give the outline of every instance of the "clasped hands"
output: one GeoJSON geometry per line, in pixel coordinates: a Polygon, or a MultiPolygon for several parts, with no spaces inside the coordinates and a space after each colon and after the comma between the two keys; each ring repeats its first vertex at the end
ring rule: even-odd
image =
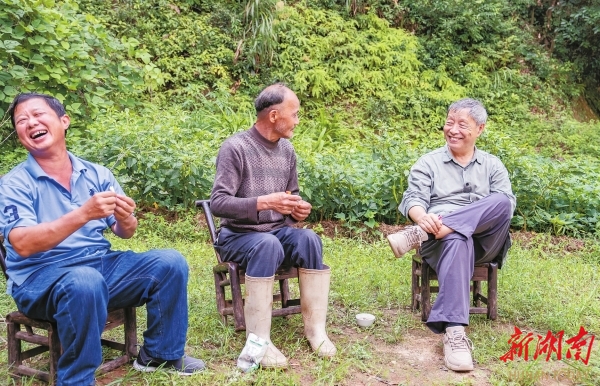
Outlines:
{"type": "Polygon", "coordinates": [[[291,215],[296,221],[304,221],[309,215],[312,208],[311,204],[303,200],[300,196],[278,191],[277,193],[273,193],[266,196],[270,209],[278,212],[284,215],[291,215]]]}

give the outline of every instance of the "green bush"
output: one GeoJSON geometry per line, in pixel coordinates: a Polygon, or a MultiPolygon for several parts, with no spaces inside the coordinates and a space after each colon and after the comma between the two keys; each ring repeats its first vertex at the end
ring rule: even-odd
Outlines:
{"type": "Polygon", "coordinates": [[[78,133],[69,137],[69,146],[74,153],[82,157],[109,167],[115,174],[131,196],[138,200],[139,205],[173,210],[179,207],[192,207],[194,200],[209,197],[214,177],[214,159],[223,140],[236,131],[250,127],[252,123],[252,117],[244,113],[249,106],[242,101],[236,102],[241,110],[239,114],[229,106],[206,101],[202,109],[191,114],[178,107],[163,109],[149,106],[139,113],[127,110],[121,112],[113,111],[89,125],[79,138],[78,133]]]}
{"type": "Polygon", "coordinates": [[[92,115],[113,104],[113,98],[118,95],[120,105],[132,102],[122,93],[130,93],[143,84],[142,72],[136,58],[144,58],[144,51],[137,48],[138,41],[133,37],[125,37],[119,40],[111,36],[100,22],[91,15],[81,14],[75,2],[68,0],[57,2],[50,0],[4,0],[0,9],[0,117],[4,114],[13,98],[19,92],[33,91],[51,94],[65,104],[70,114],[82,117],[92,115]]]}

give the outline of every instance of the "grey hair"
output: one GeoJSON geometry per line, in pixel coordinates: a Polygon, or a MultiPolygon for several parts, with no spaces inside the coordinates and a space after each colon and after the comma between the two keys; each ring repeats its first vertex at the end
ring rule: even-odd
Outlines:
{"type": "Polygon", "coordinates": [[[270,107],[282,103],[289,89],[285,84],[281,83],[275,83],[263,89],[259,94],[255,100],[254,103],[257,114],[270,107]]]}
{"type": "Polygon", "coordinates": [[[477,125],[485,124],[488,116],[485,108],[481,102],[477,100],[470,98],[465,98],[452,103],[448,109],[448,113],[452,111],[457,111],[467,109],[470,117],[475,121],[477,125]]]}

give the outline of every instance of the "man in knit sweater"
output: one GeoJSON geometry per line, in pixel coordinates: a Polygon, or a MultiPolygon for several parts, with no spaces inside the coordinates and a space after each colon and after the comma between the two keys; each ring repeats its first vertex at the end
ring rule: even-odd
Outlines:
{"type": "Polygon", "coordinates": [[[292,137],[294,128],[299,122],[298,115],[300,103],[295,93],[280,83],[266,87],[255,100],[257,115],[256,122],[249,130],[233,135],[222,144],[216,162],[216,175],[211,196],[211,209],[216,216],[221,217],[221,225],[215,247],[224,261],[236,262],[246,270],[246,295],[244,307],[247,334],[253,333],[269,342],[268,350],[261,362],[262,367],[287,367],[287,359],[270,341],[272,293],[275,272],[282,266],[298,266],[301,297],[301,303],[305,334],[313,349],[321,356],[334,356],[336,349],[325,332],[330,275],[329,267],[323,265],[321,240],[312,230],[298,229],[289,226],[308,217],[312,207],[298,195],[299,191],[294,148],[288,139],[292,137]]]}

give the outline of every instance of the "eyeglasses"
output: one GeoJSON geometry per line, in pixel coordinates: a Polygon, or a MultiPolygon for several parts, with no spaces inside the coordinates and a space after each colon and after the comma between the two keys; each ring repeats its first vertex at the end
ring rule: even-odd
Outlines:
{"type": "MultiPolygon", "coordinates": [[[[470,132],[474,129],[466,124],[460,123],[458,127],[461,131],[468,131],[470,132]]],[[[454,126],[454,122],[450,121],[447,121],[449,122],[445,122],[441,127],[440,130],[449,129],[450,129],[454,126]]]]}

